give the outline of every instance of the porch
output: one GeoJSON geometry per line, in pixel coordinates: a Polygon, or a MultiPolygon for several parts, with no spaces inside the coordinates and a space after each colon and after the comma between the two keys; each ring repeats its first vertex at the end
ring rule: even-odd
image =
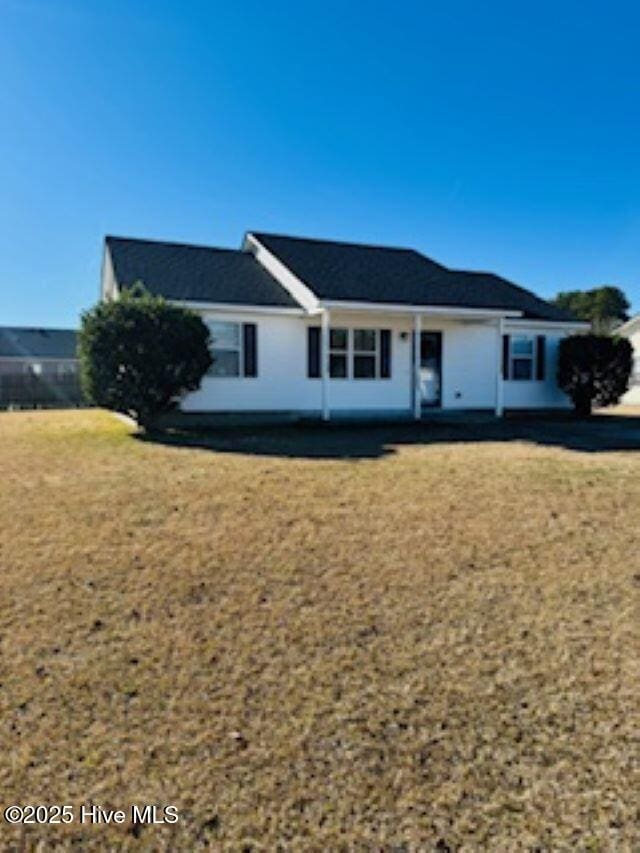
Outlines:
{"type": "Polygon", "coordinates": [[[321,382],[320,415],[323,421],[419,420],[486,418],[502,417],[504,409],[502,362],[504,323],[507,318],[518,316],[518,312],[471,309],[433,308],[423,309],[412,306],[326,304],[319,310],[318,377],[321,382]],[[380,370],[375,361],[381,357],[386,367],[380,370]],[[363,375],[368,357],[370,375],[363,375]],[[375,335],[385,335],[377,344],[375,335]],[[367,334],[369,353],[364,349],[367,334]]]}

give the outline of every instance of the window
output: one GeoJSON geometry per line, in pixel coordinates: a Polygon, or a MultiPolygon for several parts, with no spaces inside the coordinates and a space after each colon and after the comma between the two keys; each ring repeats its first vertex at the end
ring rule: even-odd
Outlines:
{"type": "Polygon", "coordinates": [[[377,379],[379,374],[378,364],[379,336],[378,331],[374,329],[357,329],[331,328],[329,338],[329,354],[330,378],[377,379]]]}
{"type": "Polygon", "coordinates": [[[212,342],[211,348],[214,361],[208,372],[208,376],[225,377],[237,377],[241,375],[241,329],[239,323],[214,321],[209,323],[212,342]]]}
{"type": "Polygon", "coordinates": [[[329,372],[331,378],[340,378],[344,379],[348,378],[348,330],[340,328],[330,329],[329,338],[329,372]]]}
{"type": "Polygon", "coordinates": [[[514,380],[532,380],[534,376],[534,338],[525,336],[513,336],[511,339],[511,363],[510,378],[514,380]]]}
{"type": "MultiPolygon", "coordinates": [[[[333,379],[362,379],[367,380],[390,379],[392,372],[392,352],[391,329],[349,329],[348,328],[329,328],[328,354],[329,358],[329,376],[333,379]]],[[[321,364],[322,343],[320,327],[310,326],[307,331],[307,376],[316,380],[322,376],[321,364]]]]}
{"type": "Polygon", "coordinates": [[[640,356],[636,355],[634,358],[632,372],[630,380],[630,385],[636,386],[640,386],[640,356]]]}
{"type": "Polygon", "coordinates": [[[353,379],[375,379],[377,374],[377,348],[378,336],[376,330],[368,329],[357,329],[353,331],[353,379]]]}

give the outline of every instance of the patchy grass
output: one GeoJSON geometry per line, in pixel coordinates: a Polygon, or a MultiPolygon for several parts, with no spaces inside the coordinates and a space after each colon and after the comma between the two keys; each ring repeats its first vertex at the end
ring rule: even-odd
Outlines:
{"type": "Polygon", "coordinates": [[[379,453],[341,459],[339,434],[278,433],[285,456],[272,445],[226,438],[215,451],[135,441],[125,425],[103,412],[0,415],[0,719],[0,789],[5,803],[96,803],[113,809],[141,803],[176,804],[182,819],[171,828],[60,826],[22,830],[0,823],[0,841],[6,850],[79,845],[84,849],[372,850],[457,849],[638,850],[639,706],[640,452],[585,453],[525,441],[472,441],[439,428],[379,433],[379,453]],[[335,458],[315,459],[298,449],[326,440],[335,444],[335,458]]]}

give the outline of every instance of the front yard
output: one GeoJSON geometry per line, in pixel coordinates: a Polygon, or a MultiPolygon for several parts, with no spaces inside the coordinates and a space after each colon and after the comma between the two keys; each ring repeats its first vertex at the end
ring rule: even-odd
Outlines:
{"type": "Polygon", "coordinates": [[[579,434],[580,424],[547,433],[521,426],[471,431],[435,427],[332,431],[292,430],[235,437],[231,432],[184,446],[136,440],[125,425],[104,412],[0,414],[0,787],[3,803],[96,803],[108,809],[150,803],[178,806],[181,821],[174,826],[62,826],[15,829],[0,821],[0,846],[79,845],[83,849],[378,850],[627,850],[639,848],[640,450],[634,450],[633,429],[618,443],[579,434]]]}

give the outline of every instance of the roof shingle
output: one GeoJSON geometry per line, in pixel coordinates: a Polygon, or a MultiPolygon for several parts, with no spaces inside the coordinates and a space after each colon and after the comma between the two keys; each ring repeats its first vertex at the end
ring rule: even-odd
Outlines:
{"type": "Polygon", "coordinates": [[[107,236],[105,243],[110,255],[116,280],[119,287],[129,286],[140,280],[150,292],[169,299],[202,302],[299,308],[298,304],[282,286],[249,254],[241,251],[175,243],[107,236]]]}
{"type": "Polygon", "coordinates": [[[491,273],[451,270],[414,250],[249,232],[296,275],[322,300],[353,301],[522,311],[526,318],[560,321],[573,320],[571,316],[525,289],[491,273]]]}
{"type": "Polygon", "coordinates": [[[19,327],[0,327],[0,358],[38,358],[71,359],[76,358],[77,340],[77,333],[73,330],[19,327]]]}

